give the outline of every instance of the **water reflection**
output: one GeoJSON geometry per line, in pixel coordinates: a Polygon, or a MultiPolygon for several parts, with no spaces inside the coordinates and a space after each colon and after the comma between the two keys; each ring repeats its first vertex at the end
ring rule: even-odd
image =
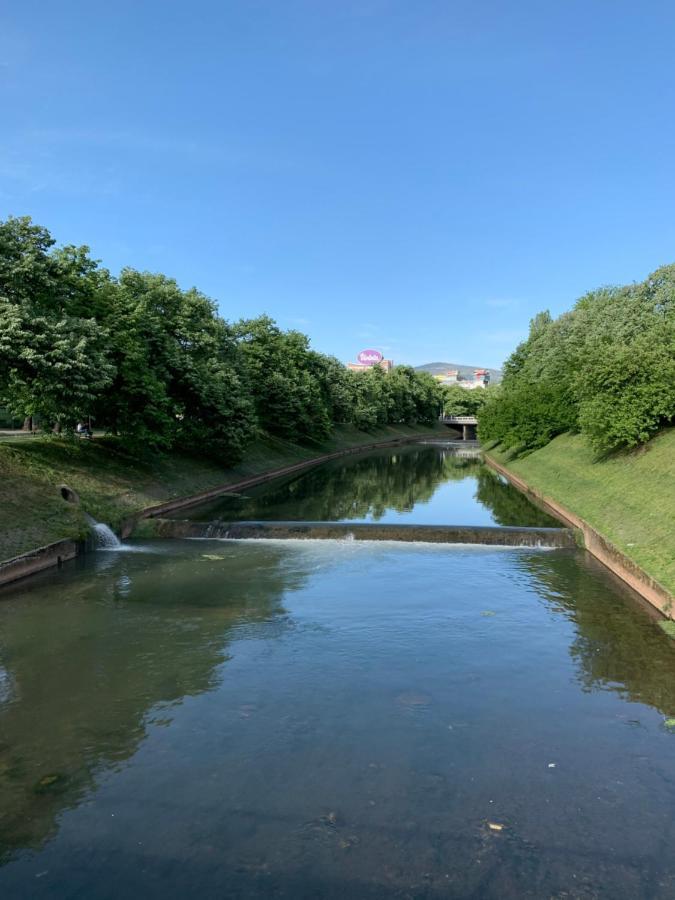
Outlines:
{"type": "Polygon", "coordinates": [[[281,600],[286,591],[300,588],[305,573],[284,567],[284,554],[273,548],[260,552],[254,547],[244,561],[240,554],[218,547],[206,556],[176,542],[169,553],[141,554],[101,554],[37,579],[25,587],[3,592],[0,617],[0,861],[16,847],[36,846],[54,832],[56,818],[61,809],[78,804],[95,786],[98,774],[115,767],[134,753],[146,735],[149,722],[170,721],[172,704],[214,688],[221,676],[221,666],[228,658],[227,645],[232,638],[274,639],[287,627],[288,619],[281,600]]]}
{"type": "Polygon", "coordinates": [[[585,691],[600,690],[612,691],[631,701],[648,704],[667,716],[675,716],[675,646],[655,624],[656,613],[588,554],[579,553],[572,555],[561,554],[551,558],[544,555],[520,555],[518,562],[536,581],[538,594],[551,610],[566,617],[574,626],[574,636],[569,646],[569,652],[576,665],[578,682],[585,691]]]}
{"type": "MultiPolygon", "coordinates": [[[[675,745],[662,717],[675,714],[675,656],[672,645],[627,592],[581,552],[333,542],[185,542],[151,543],[154,552],[95,555],[4,594],[0,609],[0,855],[0,894],[13,897],[211,896],[272,897],[486,897],[601,897],[672,896],[675,851],[670,832],[675,792],[675,745]],[[503,832],[490,832],[487,822],[502,823],[503,832]]],[[[497,516],[502,496],[492,481],[486,483],[497,516]]]]}
{"type": "MultiPolygon", "coordinates": [[[[300,474],[248,489],[245,496],[223,498],[187,513],[189,517],[202,521],[263,520],[354,521],[401,522],[435,524],[559,526],[559,522],[535,507],[521,494],[483,465],[479,458],[464,458],[451,448],[435,445],[413,445],[406,447],[340,459],[300,474]]],[[[184,519],[185,513],[179,512],[176,516],[184,519]]]]}

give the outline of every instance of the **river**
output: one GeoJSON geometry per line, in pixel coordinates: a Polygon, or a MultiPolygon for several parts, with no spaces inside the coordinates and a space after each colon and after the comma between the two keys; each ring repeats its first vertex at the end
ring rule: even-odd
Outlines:
{"type": "MultiPolygon", "coordinates": [[[[675,732],[675,650],[634,596],[582,551],[341,541],[159,541],[131,542],[124,551],[93,553],[0,593],[0,896],[10,898],[229,897],[345,898],[672,898],[675,894],[675,732]]],[[[447,448],[420,447],[349,457],[196,512],[194,516],[521,525],[549,525],[552,521],[476,461],[457,459],[447,448]]]]}

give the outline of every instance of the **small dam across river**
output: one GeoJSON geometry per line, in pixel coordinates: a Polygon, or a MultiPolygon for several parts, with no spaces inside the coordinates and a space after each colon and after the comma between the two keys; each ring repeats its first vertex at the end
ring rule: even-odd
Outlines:
{"type": "Polygon", "coordinates": [[[246,539],[283,539],[393,541],[456,544],[474,544],[519,547],[575,548],[575,541],[571,529],[548,527],[440,525],[416,524],[359,523],[291,521],[265,521],[203,522],[188,520],[163,519],[156,521],[158,535],[165,538],[246,539]]]}

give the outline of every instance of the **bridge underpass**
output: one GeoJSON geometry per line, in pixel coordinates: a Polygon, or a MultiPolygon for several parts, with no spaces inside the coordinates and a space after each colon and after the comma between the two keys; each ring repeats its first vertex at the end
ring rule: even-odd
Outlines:
{"type": "Polygon", "coordinates": [[[477,439],[477,429],[478,419],[474,416],[449,416],[443,415],[438,420],[445,425],[458,431],[462,434],[462,439],[466,441],[477,439]]]}

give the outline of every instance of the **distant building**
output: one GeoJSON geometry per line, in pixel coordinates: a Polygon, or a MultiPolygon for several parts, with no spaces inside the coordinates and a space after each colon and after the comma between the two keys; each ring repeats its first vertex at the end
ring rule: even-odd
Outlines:
{"type": "Polygon", "coordinates": [[[347,363],[347,367],[349,370],[357,372],[366,371],[376,366],[382,368],[385,372],[389,372],[393,367],[394,364],[392,360],[382,359],[380,361],[372,364],[362,363],[347,363]]]}
{"type": "Polygon", "coordinates": [[[449,370],[444,373],[439,374],[432,376],[442,384],[454,384],[459,382],[459,370],[449,370]]]}
{"type": "Polygon", "coordinates": [[[470,390],[478,388],[483,388],[489,384],[490,380],[490,372],[486,369],[475,369],[473,379],[460,377],[459,370],[451,370],[432,376],[441,384],[447,386],[457,385],[465,389],[470,390]]]}

